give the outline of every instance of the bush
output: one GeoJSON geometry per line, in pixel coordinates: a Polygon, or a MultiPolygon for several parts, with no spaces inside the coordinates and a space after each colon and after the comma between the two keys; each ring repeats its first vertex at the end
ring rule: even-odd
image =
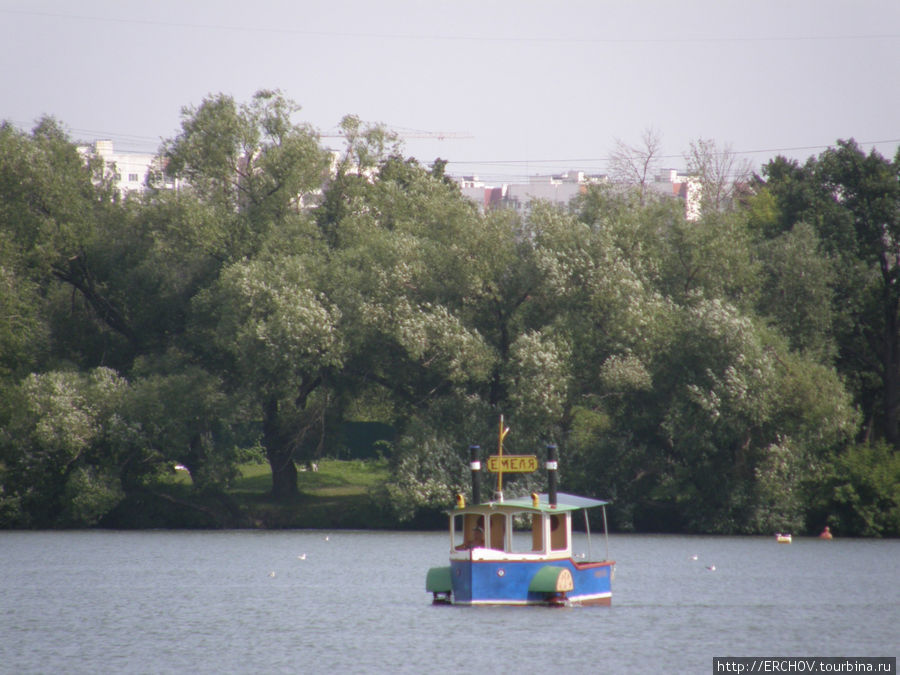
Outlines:
{"type": "Polygon", "coordinates": [[[900,454],[884,442],[874,444],[861,444],[852,446],[842,453],[835,456],[825,467],[824,478],[818,489],[818,497],[808,519],[810,530],[817,531],[826,523],[837,533],[848,535],[875,537],[900,537],[900,454]]]}

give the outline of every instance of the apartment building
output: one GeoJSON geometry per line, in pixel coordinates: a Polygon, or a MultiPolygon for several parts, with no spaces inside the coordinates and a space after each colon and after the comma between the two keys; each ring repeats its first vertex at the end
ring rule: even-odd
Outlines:
{"type": "MultiPolygon", "coordinates": [[[[609,177],[602,174],[587,175],[582,171],[568,171],[561,174],[532,176],[526,182],[489,185],[475,176],[464,176],[458,180],[463,195],[476,202],[483,211],[493,208],[511,208],[523,214],[529,212],[533,201],[545,201],[566,206],[573,198],[584,193],[590,185],[609,184],[609,177]]],[[[696,178],[678,173],[676,169],[665,169],[646,187],[649,191],[660,196],[681,199],[684,203],[686,220],[696,220],[700,213],[700,186],[696,178]]]]}
{"type": "MultiPolygon", "coordinates": [[[[108,172],[112,172],[115,178],[117,188],[123,197],[130,193],[141,193],[148,189],[148,180],[151,172],[160,169],[159,158],[156,154],[116,151],[112,140],[97,140],[91,145],[82,145],[77,148],[85,158],[99,157],[103,159],[108,172]]],[[[174,189],[177,185],[172,179],[166,178],[165,188],[174,189]]]]}

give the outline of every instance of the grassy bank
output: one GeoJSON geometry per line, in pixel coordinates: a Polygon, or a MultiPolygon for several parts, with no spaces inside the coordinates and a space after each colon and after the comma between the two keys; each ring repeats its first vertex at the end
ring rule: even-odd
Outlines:
{"type": "Polygon", "coordinates": [[[355,460],[345,461],[324,459],[318,462],[318,471],[300,471],[298,478],[299,496],[293,504],[274,504],[269,495],[271,488],[271,473],[267,464],[249,464],[240,466],[241,476],[234,483],[229,493],[249,518],[252,526],[270,528],[286,527],[301,528],[351,528],[356,529],[397,527],[396,523],[381,509],[373,498],[373,492],[388,478],[388,466],[385,460],[355,460]]]}
{"type": "Polygon", "coordinates": [[[180,470],[138,494],[131,495],[101,522],[100,526],[127,529],[170,528],[252,528],[373,529],[393,529],[417,525],[398,523],[375,497],[375,491],[389,478],[388,466],[385,460],[356,460],[344,461],[324,459],[319,462],[317,471],[300,471],[298,478],[298,497],[289,504],[277,503],[271,499],[271,473],[267,463],[241,464],[238,476],[224,493],[199,493],[194,489],[189,473],[180,470]]]}

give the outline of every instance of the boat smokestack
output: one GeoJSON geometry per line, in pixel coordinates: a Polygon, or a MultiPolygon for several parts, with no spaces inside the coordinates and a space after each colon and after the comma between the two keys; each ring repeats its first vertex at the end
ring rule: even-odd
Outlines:
{"type": "Polygon", "coordinates": [[[481,499],[480,493],[481,491],[481,472],[480,449],[480,445],[471,445],[469,448],[470,466],[472,478],[472,500],[473,504],[481,504],[481,499]]]}
{"type": "Polygon", "coordinates": [[[548,496],[551,507],[557,506],[557,476],[558,463],[557,446],[554,444],[547,444],[547,460],[545,465],[548,475],[548,496]]]}

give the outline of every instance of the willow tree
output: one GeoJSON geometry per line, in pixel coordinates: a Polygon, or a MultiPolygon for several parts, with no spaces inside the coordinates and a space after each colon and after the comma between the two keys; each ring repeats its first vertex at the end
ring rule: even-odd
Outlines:
{"type": "Polygon", "coordinates": [[[0,434],[0,527],[81,527],[94,525],[124,498],[127,482],[155,468],[153,453],[139,443],[130,443],[134,435],[120,414],[122,400],[127,394],[129,384],[110,369],[99,368],[85,373],[55,371],[27,376],[8,394],[3,404],[6,421],[0,434]]]}
{"type": "Polygon", "coordinates": [[[900,152],[892,161],[873,151],[866,155],[854,141],[843,141],[803,164],[778,157],[764,167],[765,187],[775,198],[777,209],[768,231],[774,233],[790,231],[799,237],[804,227],[812,228],[822,252],[822,258],[830,268],[823,275],[830,291],[830,330],[837,346],[837,366],[854,389],[867,417],[870,438],[882,437],[894,447],[900,446],[900,263],[900,152]]]}
{"type": "Polygon", "coordinates": [[[487,378],[494,361],[482,336],[467,320],[466,305],[475,287],[475,266],[467,254],[475,245],[480,222],[475,208],[451,185],[413,160],[393,154],[382,158],[368,179],[353,175],[329,184],[318,220],[329,247],[328,296],[338,301],[342,314],[348,359],[337,380],[342,404],[365,398],[378,400],[386,421],[394,426],[400,438],[393,454],[393,506],[405,502],[412,509],[433,503],[446,504],[462,461],[456,455],[466,442],[453,439],[467,436],[466,404],[487,378]]]}
{"type": "MultiPolygon", "coordinates": [[[[293,121],[299,107],[274,91],[259,91],[248,104],[238,105],[229,95],[210,96],[197,107],[183,110],[182,132],[163,146],[168,174],[183,181],[183,192],[193,196],[214,213],[201,243],[222,264],[218,282],[196,296],[194,307],[192,350],[201,355],[206,366],[218,372],[234,394],[249,397],[263,422],[265,448],[272,468],[274,496],[285,499],[297,494],[294,437],[288,409],[302,408],[318,381],[312,353],[322,347],[318,341],[307,343],[323,309],[300,263],[282,260],[277,252],[289,241],[290,251],[315,245],[304,233],[310,234],[306,200],[313,199],[322,187],[329,160],[311,127],[293,121]]],[[[331,351],[323,358],[331,364],[331,351]]]]}
{"type": "MultiPolygon", "coordinates": [[[[148,334],[135,322],[134,308],[126,290],[123,240],[129,240],[127,207],[118,200],[109,175],[101,162],[85,160],[57,122],[48,118],[42,120],[29,135],[4,125],[0,130],[0,231],[10,252],[18,261],[18,272],[40,289],[42,299],[66,298],[55,318],[48,312],[51,322],[57,323],[57,355],[88,367],[101,364],[127,367],[136,355],[146,349],[148,334]],[[78,344],[71,345],[75,336],[84,337],[78,344]],[[119,255],[109,255],[116,248],[119,255]]],[[[129,257],[140,256],[139,250],[129,257]]]]}
{"type": "Polygon", "coordinates": [[[577,213],[584,224],[562,271],[568,285],[566,315],[577,361],[573,368],[571,445],[587,470],[576,478],[585,490],[613,496],[618,506],[614,515],[620,527],[723,532],[752,531],[803,524],[803,481],[829,451],[847,443],[856,430],[856,416],[834,371],[790,350],[784,339],[753,314],[759,292],[752,238],[739,214],[708,214],[695,223],[658,204],[635,210],[603,209],[606,201],[585,196],[577,213]]]}

